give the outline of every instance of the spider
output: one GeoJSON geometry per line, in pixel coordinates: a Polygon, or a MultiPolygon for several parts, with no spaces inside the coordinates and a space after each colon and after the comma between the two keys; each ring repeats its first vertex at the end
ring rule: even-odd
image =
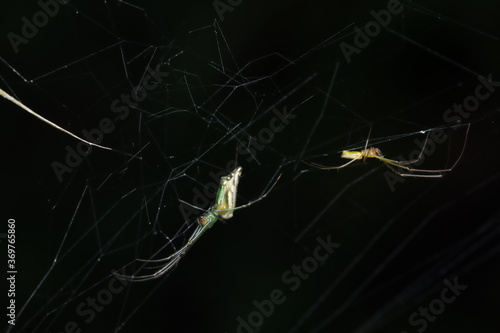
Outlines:
{"type": "MultiPolygon", "coordinates": [[[[452,171],[454,167],[458,164],[465,150],[470,124],[469,124],[466,131],[464,142],[461,153],[458,158],[452,166],[452,167],[445,169],[432,170],[411,168],[411,165],[417,163],[422,159],[429,136],[430,132],[427,136],[420,153],[416,159],[408,161],[402,161],[385,158],[380,149],[372,147],[368,148],[368,138],[364,149],[360,151],[354,151],[344,150],[341,155],[341,158],[350,159],[351,161],[339,166],[325,166],[320,164],[304,162],[307,164],[316,168],[323,170],[341,169],[356,161],[363,159],[364,162],[368,158],[374,158],[379,160],[387,166],[391,171],[400,176],[404,177],[427,178],[439,178],[444,175],[440,174],[452,171]],[[415,173],[409,173],[401,172],[398,170],[405,170],[409,172],[417,172],[415,173]]],[[[370,132],[368,136],[369,139],[370,132]]]]}
{"type": "MultiPolygon", "coordinates": [[[[123,280],[135,282],[149,281],[160,277],[168,272],[183,258],[186,253],[199,238],[219,220],[227,220],[232,218],[234,211],[248,207],[260,201],[266,197],[274,187],[281,176],[281,173],[269,190],[260,197],[241,206],[236,206],[237,192],[239,181],[242,171],[242,167],[236,167],[231,173],[225,176],[221,177],[219,188],[214,205],[202,214],[197,221],[197,227],[186,244],[174,253],[167,257],[162,259],[137,259],[135,260],[144,263],[141,268],[146,269],[157,269],[155,273],[140,275],[126,275],[115,273],[117,277],[123,280]],[[151,263],[160,265],[146,267],[146,265],[151,263]]],[[[181,200],[180,201],[197,209],[201,209],[181,200]]]]}

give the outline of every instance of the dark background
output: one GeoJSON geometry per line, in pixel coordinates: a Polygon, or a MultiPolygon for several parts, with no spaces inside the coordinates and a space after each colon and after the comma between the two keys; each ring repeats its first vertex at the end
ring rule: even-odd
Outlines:
{"type": "MultiPolygon", "coordinates": [[[[282,289],[286,298],[255,332],[418,332],[408,321],[409,316],[442,295],[443,280],[456,278],[468,288],[425,328],[425,332],[493,332],[498,325],[499,184],[499,91],[494,93],[469,117],[453,124],[443,121],[443,112],[475,92],[478,74],[500,82],[498,7],[497,2],[433,1],[403,2],[404,12],[393,16],[390,24],[347,63],[339,47],[341,41],[353,45],[354,29],[374,19],[369,13],[387,8],[385,1],[285,2],[243,1],[220,20],[211,2],[171,2],[139,1],[127,3],[70,1],[16,55],[5,36],[1,41],[0,86],[37,112],[76,134],[95,127],[101,118],[117,118],[110,110],[110,103],[138,83],[148,66],[172,73],[161,87],[155,90],[124,120],[116,120],[116,129],[102,141],[118,153],[96,149],[60,183],[51,169],[53,161],[64,162],[66,146],[75,147],[79,142],[55,130],[6,101],[1,101],[3,219],[16,218],[18,322],[11,332],[62,332],[67,321],[76,321],[83,332],[236,332],[239,317],[246,318],[256,309],[252,302],[268,300],[273,289],[282,289]],[[183,216],[178,199],[193,203],[194,189],[201,191],[213,181],[209,173],[227,172],[226,163],[235,158],[236,149],[269,125],[274,109],[291,111],[296,116],[253,160],[240,151],[237,160],[244,170],[238,193],[238,205],[257,198],[282,173],[280,181],[264,201],[238,212],[226,223],[217,223],[168,276],[146,283],[129,285],[87,325],[74,309],[106,287],[114,271],[137,258],[147,258],[164,246],[179,229],[184,231],[173,241],[177,246],[187,239],[195,216],[183,216]],[[377,161],[360,162],[338,172],[315,170],[301,160],[340,166],[342,149],[362,149],[371,126],[370,140],[389,157],[408,156],[426,136],[418,132],[441,127],[448,138],[419,168],[440,169],[453,165],[463,146],[467,123],[470,127],[465,153],[455,169],[440,179],[410,178],[390,189],[385,178],[387,169],[377,161]],[[281,277],[286,271],[314,254],[318,236],[342,245],[293,292],[281,277]]],[[[2,10],[2,36],[20,31],[23,15],[29,18],[41,8],[35,2],[17,2],[2,10]]],[[[173,250],[167,246],[162,253],[166,256],[173,250]]]]}

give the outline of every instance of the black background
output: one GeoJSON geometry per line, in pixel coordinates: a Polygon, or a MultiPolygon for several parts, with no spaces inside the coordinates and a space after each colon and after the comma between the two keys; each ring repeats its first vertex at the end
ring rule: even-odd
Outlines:
{"type": "MultiPolygon", "coordinates": [[[[252,302],[269,299],[272,290],[281,288],[286,298],[255,332],[416,332],[420,326],[411,326],[407,317],[441,295],[443,280],[456,278],[469,287],[426,328],[426,332],[495,332],[500,291],[498,283],[499,164],[498,90],[460,123],[444,122],[443,112],[475,92],[479,74],[500,82],[498,4],[494,2],[434,1],[404,2],[404,10],[348,63],[339,48],[341,42],[353,44],[355,30],[373,19],[369,11],[386,9],[387,1],[285,2],[243,1],[220,19],[210,1],[114,3],[70,1],[16,54],[5,36],[10,32],[20,33],[22,16],[30,17],[40,9],[37,3],[17,2],[2,9],[1,87],[44,116],[75,133],[95,127],[102,117],[115,118],[109,107],[112,101],[138,83],[148,65],[171,73],[163,87],[154,91],[102,142],[119,153],[95,149],[72,173],[59,182],[52,171],[51,163],[65,160],[65,146],[76,147],[77,141],[40,122],[7,101],[1,101],[3,220],[17,219],[17,311],[30,299],[11,332],[62,332],[67,321],[76,321],[83,332],[219,332],[237,332],[238,317],[246,318],[256,309],[252,302]],[[282,173],[280,181],[264,201],[238,212],[225,224],[217,223],[188,254],[169,276],[125,289],[87,325],[75,311],[78,305],[107,286],[112,272],[136,258],[148,257],[167,242],[157,231],[171,235],[184,223],[178,199],[193,202],[193,191],[213,181],[208,173],[228,171],[225,164],[234,158],[236,147],[269,126],[274,109],[293,111],[295,118],[251,161],[242,151],[238,156],[243,172],[238,195],[239,205],[258,197],[282,173]],[[315,170],[300,162],[304,160],[339,166],[339,151],[363,147],[371,126],[371,138],[387,157],[406,156],[416,148],[414,141],[425,138],[419,131],[443,127],[448,138],[419,168],[438,169],[454,164],[463,145],[467,124],[471,124],[465,154],[454,170],[441,179],[410,178],[390,189],[385,178],[387,169],[375,161],[355,164],[338,172],[315,170]],[[293,292],[281,277],[286,271],[314,254],[318,236],[342,245],[293,292]],[[145,146],[136,159],[119,152],[134,154],[145,146]],[[223,60],[226,72],[217,70],[223,60]]],[[[187,232],[175,242],[186,240],[187,232]]]]}

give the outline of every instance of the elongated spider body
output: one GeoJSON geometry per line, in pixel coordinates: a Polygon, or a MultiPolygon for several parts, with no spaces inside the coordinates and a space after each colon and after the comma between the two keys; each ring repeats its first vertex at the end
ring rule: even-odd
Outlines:
{"type": "Polygon", "coordinates": [[[322,170],[326,170],[341,169],[358,160],[370,158],[374,158],[379,160],[387,166],[391,171],[400,176],[404,177],[427,178],[438,178],[443,176],[442,173],[450,172],[459,162],[464,152],[467,141],[470,124],[469,124],[466,131],[464,142],[460,155],[451,168],[445,169],[430,170],[424,169],[418,169],[410,167],[412,164],[416,164],[424,157],[424,153],[430,132],[427,136],[420,153],[416,159],[408,161],[400,160],[402,161],[385,158],[380,149],[372,147],[367,148],[368,138],[366,142],[365,149],[358,151],[354,151],[344,150],[341,155],[341,158],[350,159],[351,161],[339,166],[325,166],[320,164],[304,162],[307,164],[322,170]],[[400,171],[405,170],[412,173],[405,173],[400,171]]]}

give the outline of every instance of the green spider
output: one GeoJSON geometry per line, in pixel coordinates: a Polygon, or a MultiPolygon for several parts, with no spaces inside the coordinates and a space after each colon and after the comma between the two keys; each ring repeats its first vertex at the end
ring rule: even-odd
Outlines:
{"type": "MultiPolygon", "coordinates": [[[[279,175],[276,181],[267,192],[257,199],[249,202],[244,205],[236,207],[237,189],[242,171],[242,167],[236,167],[231,173],[221,178],[215,204],[202,214],[197,220],[198,225],[186,244],[172,255],[162,259],[138,259],[136,260],[145,263],[154,263],[160,266],[146,268],[159,268],[155,273],[143,275],[125,275],[114,273],[118,278],[134,282],[139,282],[152,280],[162,276],[175,266],[196,241],[220,219],[227,220],[233,217],[233,211],[248,207],[265,198],[274,187],[279,179],[281,175],[279,175]]],[[[180,200],[180,201],[189,205],[199,210],[199,208],[180,200]]]]}

